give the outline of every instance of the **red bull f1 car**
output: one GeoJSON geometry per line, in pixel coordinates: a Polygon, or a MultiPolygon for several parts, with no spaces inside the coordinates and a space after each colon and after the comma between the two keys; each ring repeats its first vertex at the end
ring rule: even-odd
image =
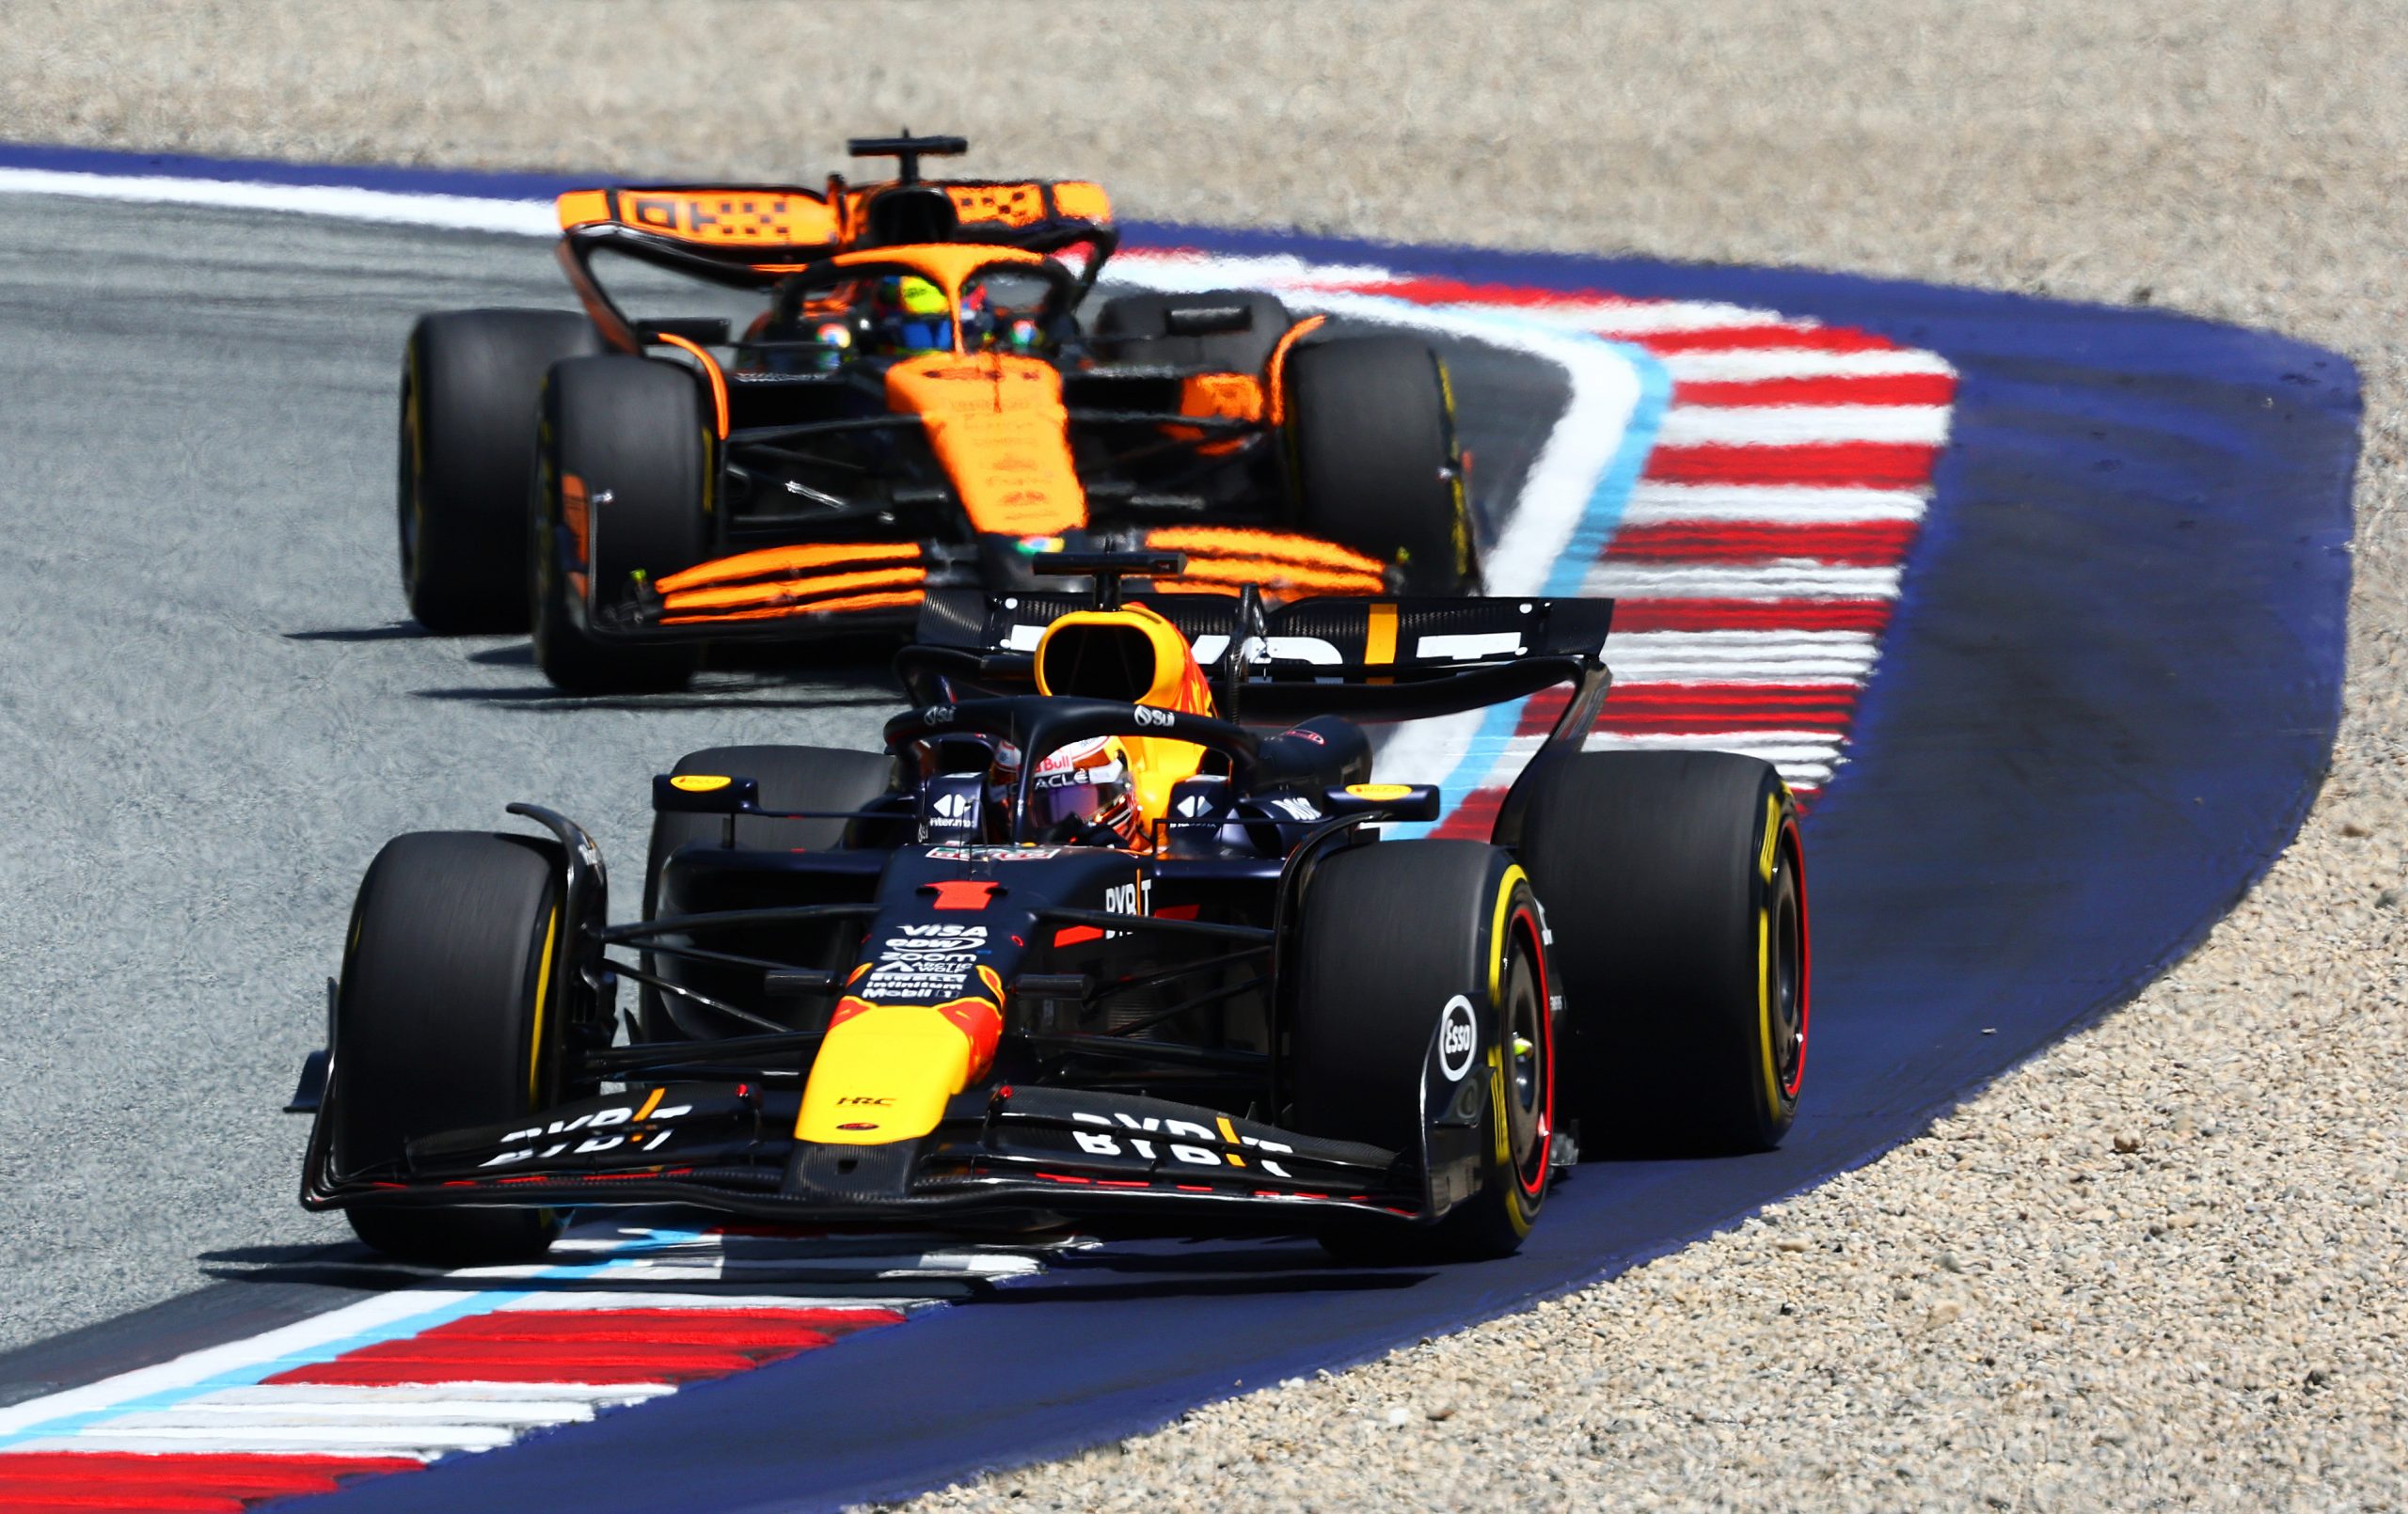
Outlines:
{"type": "Polygon", "coordinates": [[[919,159],[964,150],[961,138],[905,137],[853,141],[855,154],[899,157],[898,177],[870,185],[606,188],[560,196],[558,258],[585,311],[472,310],[425,316],[408,338],[402,388],[398,512],[403,581],[414,616],[436,632],[532,628],[539,665],[563,689],[587,692],[673,687],[692,674],[703,641],[912,624],[924,594],[949,587],[1029,588],[1031,556],[1060,550],[1177,550],[1190,564],[1177,589],[1229,594],[1250,582],[1280,594],[1457,593],[1476,583],[1475,549],[1446,374],[1434,352],[1408,337],[1331,334],[1267,294],[1235,291],[1089,299],[1118,239],[1104,191],[1090,182],[923,181],[919,159]],[[752,315],[631,314],[627,302],[735,300],[752,315]]]}
{"type": "MultiPolygon", "coordinates": [[[[331,1007],[330,1052],[312,1056],[295,1106],[314,1111],[302,1202],[348,1211],[360,1237],[395,1256],[453,1264],[540,1254],[570,1206],[670,1203],[769,1222],[1008,1231],[1312,1233],[1344,1254],[1488,1256],[1518,1246],[1578,1149],[1760,1150],[1790,1127],[1803,1072],[1810,993],[1806,894],[1795,806],[1766,764],[1729,753],[1580,751],[1606,689],[1607,601],[1120,596],[1125,554],[1039,563],[1091,577],[1092,593],[934,594],[898,667],[917,702],[887,722],[879,752],[762,746],[698,751],[657,779],[641,917],[613,923],[600,853],[574,822],[534,805],[513,806],[544,834],[419,833],[390,842],[362,882],[331,1007]],[[1376,781],[1363,722],[1447,715],[1535,694],[1560,712],[1481,839],[1387,839],[1382,828],[1439,815],[1436,788],[1376,781]]],[[[1133,560],[1164,579],[1180,564],[1133,560]]]]}

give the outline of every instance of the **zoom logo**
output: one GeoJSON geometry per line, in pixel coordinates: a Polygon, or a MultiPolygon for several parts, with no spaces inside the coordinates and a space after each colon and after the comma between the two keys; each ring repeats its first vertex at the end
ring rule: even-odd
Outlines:
{"type": "Polygon", "coordinates": [[[1474,1060],[1478,1040],[1476,1021],[1471,1003],[1465,996],[1458,994],[1450,1000],[1444,1008],[1438,1034],[1438,1045],[1442,1071],[1450,1081],[1459,1081],[1469,1072],[1474,1060]]]}

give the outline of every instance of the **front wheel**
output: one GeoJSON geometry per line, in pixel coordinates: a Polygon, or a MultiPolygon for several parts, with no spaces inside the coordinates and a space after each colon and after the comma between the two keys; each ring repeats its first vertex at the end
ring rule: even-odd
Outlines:
{"type": "Polygon", "coordinates": [[[1584,1152],[1732,1153],[1775,1147],[1794,1122],[1804,1073],[1810,1005],[1810,953],[1803,852],[1795,802],[1775,769],[1759,759],[1720,752],[1635,751],[1577,754],[1534,778],[1519,853],[1546,906],[1567,1002],[1566,1105],[1580,1121],[1584,1152]]]}
{"type": "Polygon", "coordinates": [[[1539,907],[1524,871],[1500,850],[1476,841],[1423,840],[1378,843],[1343,851],[1321,863],[1307,887],[1291,1013],[1293,1117],[1299,1132],[1379,1145],[1431,1163],[1428,1179],[1440,1203],[1454,1202],[1435,1229],[1401,1247],[1392,1232],[1332,1231],[1325,1241],[1340,1256],[1369,1260],[1477,1258],[1510,1254],[1530,1231],[1549,1191],[1552,1173],[1555,1069],[1549,964],[1539,907]]]}
{"type": "MultiPolygon", "coordinates": [[[[334,1169],[348,1176],[400,1160],[411,1138],[516,1119],[560,1097],[561,994],[551,966],[561,932],[561,854],[552,842],[504,834],[430,832],[398,836],[372,862],[357,896],[337,998],[329,1109],[334,1169]]],[[[560,1217],[548,1208],[368,1207],[348,1210],[355,1232],[369,1245],[399,1259],[445,1266],[497,1264],[542,1255],[560,1230],[560,1217]]]]}

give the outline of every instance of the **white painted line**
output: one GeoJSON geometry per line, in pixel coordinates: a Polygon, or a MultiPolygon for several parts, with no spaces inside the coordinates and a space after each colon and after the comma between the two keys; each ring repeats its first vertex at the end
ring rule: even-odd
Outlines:
{"type": "Polygon", "coordinates": [[[1799,599],[1817,598],[1877,599],[1897,597],[1903,570],[1896,567],[1833,566],[1806,560],[1780,560],[1736,567],[1605,561],[1591,569],[1583,579],[1582,593],[1592,597],[1799,599]]]}
{"type": "Polygon", "coordinates": [[[1797,485],[1703,484],[1644,481],[1636,488],[1623,516],[1625,525],[1653,525],[1677,521],[1816,524],[1920,520],[1929,508],[1925,495],[1916,491],[1866,488],[1830,488],[1797,485]]]}
{"type": "MultiPolygon", "coordinates": [[[[507,1311],[570,1311],[655,1309],[705,1311],[719,1310],[816,1310],[866,1313],[891,1312],[905,1313],[931,1305],[928,1298],[907,1296],[867,1297],[834,1297],[799,1293],[712,1293],[585,1289],[533,1293],[504,1306],[507,1311]]],[[[613,1276],[624,1281],[625,1269],[614,1270],[613,1276]]]]}
{"type": "MultiPolygon", "coordinates": [[[[1583,750],[1699,750],[1726,751],[1760,759],[1773,765],[1793,788],[1814,788],[1825,783],[1838,764],[1839,741],[1834,737],[1811,744],[1766,743],[1763,733],[1739,732],[1710,734],[1630,734],[1593,733],[1585,742],[1583,750]]],[[[1502,786],[1537,751],[1543,738],[1518,736],[1506,743],[1482,787],[1502,786]]]]}
{"type": "Polygon", "coordinates": [[[173,1410],[132,1414],[111,1422],[111,1428],[123,1433],[164,1427],[219,1430],[229,1434],[255,1427],[306,1429],[316,1426],[396,1427],[424,1422],[459,1425],[537,1426],[593,1419],[598,1410],[594,1402],[568,1400],[557,1395],[542,1399],[485,1399],[447,1382],[448,1396],[430,1398],[394,1398],[348,1402],[225,1403],[213,1395],[191,1400],[173,1410]]]}
{"type": "Polygon", "coordinates": [[[104,175],[0,167],[0,193],[61,195],[87,198],[313,214],[358,221],[408,224],[451,229],[530,235],[557,235],[560,228],[551,203],[424,194],[404,194],[341,186],[309,186],[172,178],[104,175]]]}
{"type": "Polygon", "coordinates": [[[119,1417],[68,1437],[27,1443],[23,1450],[99,1450],[234,1453],[347,1452],[368,1455],[425,1458],[450,1451],[491,1449],[510,1443],[516,1435],[510,1427],[441,1423],[420,1425],[228,1427],[222,1429],[174,1425],[145,1426],[133,1423],[153,1417],[138,1413],[119,1417]]]}
{"type": "Polygon", "coordinates": [[[113,1436],[99,1428],[78,1433],[30,1440],[0,1451],[0,1466],[5,1466],[5,1457],[11,1454],[106,1451],[144,1455],[192,1455],[222,1452],[267,1454],[305,1453],[315,1456],[354,1457],[368,1459],[404,1459],[429,1461],[443,1454],[443,1448],[392,1445],[332,1443],[265,1446],[244,1444],[225,1448],[196,1443],[189,1438],[157,1435],[113,1436]]]}
{"type": "Polygon", "coordinates": [[[157,1394],[190,1387],[230,1373],[261,1370],[261,1364],[287,1362],[297,1364],[325,1359],[326,1348],[359,1336],[381,1333],[420,1317],[441,1317],[479,1301],[479,1293],[433,1289],[406,1289],[372,1297],[261,1334],[201,1350],[73,1389],[0,1409],[0,1437],[79,1413],[102,1411],[157,1394]]]}
{"type": "Polygon", "coordinates": [[[1728,750],[1754,756],[1785,767],[1827,767],[1837,760],[1843,739],[1827,733],[1747,731],[1714,733],[1592,733],[1583,747],[1588,750],[1728,750]]]}
{"type": "Polygon", "coordinates": [[[1618,679],[1630,682],[1789,683],[1826,678],[1862,682],[1879,654],[1877,638],[1866,632],[1732,631],[1688,632],[1632,632],[1610,639],[1608,657],[1618,679]]]}
{"type": "Polygon", "coordinates": [[[1470,303],[1433,305],[1425,308],[1441,313],[1492,318],[1500,313],[1560,331],[1615,338],[1731,328],[1754,328],[1771,324],[1807,325],[1786,320],[1776,312],[1719,302],[1699,301],[1597,302],[1567,299],[1560,303],[1500,306],[1470,303]]]}
{"type": "Polygon", "coordinates": [[[603,1406],[637,1402],[674,1391],[674,1384],[665,1382],[604,1384],[499,1382],[463,1380],[436,1385],[369,1385],[294,1383],[219,1390],[183,1402],[182,1409],[266,1406],[346,1406],[451,1402],[468,1396],[481,1404],[514,1402],[603,1406]]]}
{"type": "Polygon", "coordinates": [[[1657,444],[1666,447],[1709,445],[1771,447],[1857,442],[1938,446],[1946,443],[1951,409],[1944,405],[1868,405],[1717,407],[1674,405],[1665,416],[1657,444]]]}
{"type": "Polygon", "coordinates": [[[1117,253],[1107,265],[1115,281],[1132,274],[1130,281],[1165,292],[1196,292],[1222,288],[1291,290],[1343,290],[1357,286],[1390,282],[1398,276],[1393,271],[1378,266],[1315,263],[1292,255],[1248,256],[1208,254],[1186,249],[1130,248],[1117,253]]]}
{"type": "Polygon", "coordinates": [[[1954,375],[1954,368],[1936,353],[1905,348],[1843,352],[1799,347],[1796,348],[1759,348],[1670,353],[1659,356],[1676,383],[1752,382],[1798,378],[1846,378],[1919,374],[1954,375]]]}

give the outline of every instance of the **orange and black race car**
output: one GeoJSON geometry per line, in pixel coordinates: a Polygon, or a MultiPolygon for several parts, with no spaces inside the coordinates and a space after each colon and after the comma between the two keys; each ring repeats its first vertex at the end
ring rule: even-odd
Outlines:
{"type": "Polygon", "coordinates": [[[1265,609],[1257,595],[1117,597],[1120,573],[1164,579],[1178,567],[1123,554],[1039,562],[1095,581],[1095,594],[935,592],[898,668],[919,702],[888,721],[881,751],[762,745],[695,751],[653,782],[656,819],[639,918],[611,923],[600,852],[562,815],[514,805],[551,834],[417,833],[389,843],[362,881],[330,1010],[330,1052],[312,1056],[293,1107],[315,1112],[302,1202],[344,1210],[371,1245],[425,1262],[497,1262],[542,1253],[568,1206],[664,1203],[815,1225],[1307,1232],[1368,1256],[1497,1255],[1519,1246],[1576,1149],[1762,1150],[1792,1123],[1809,1024],[1806,892],[1794,804],[1769,765],[1732,753],[1580,750],[1607,688],[1608,601],[1305,598],[1265,609]],[[1388,839],[1381,827],[1437,816],[1436,788],[1376,781],[1360,721],[1448,715],[1567,686],[1558,719],[1479,839],[1388,839]]]}
{"type": "Polygon", "coordinates": [[[402,400],[399,515],[403,576],[413,614],[434,631],[532,627],[539,664],[561,687],[586,692],[676,686],[694,671],[704,640],[884,624],[906,629],[930,589],[1027,587],[1029,557],[1052,551],[1173,550],[1189,567],[1157,591],[1450,594],[1475,586],[1477,568],[1447,375],[1426,344],[1392,335],[1335,336],[1259,292],[1094,296],[1117,238],[1103,190],[1089,182],[923,181],[918,159],[964,150],[961,138],[906,136],[852,141],[854,154],[899,158],[895,180],[858,186],[607,188],[561,196],[559,258],[586,311],[470,310],[422,317],[408,339],[402,400]]]}

